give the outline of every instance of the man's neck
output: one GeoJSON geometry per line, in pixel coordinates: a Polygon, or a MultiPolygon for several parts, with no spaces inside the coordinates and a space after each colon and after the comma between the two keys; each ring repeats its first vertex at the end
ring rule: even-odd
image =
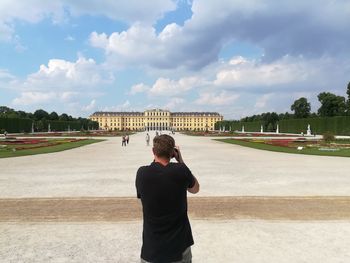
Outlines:
{"type": "Polygon", "coordinates": [[[165,158],[160,158],[156,156],[154,156],[154,162],[157,162],[164,166],[168,165],[170,161],[169,159],[165,158]]]}

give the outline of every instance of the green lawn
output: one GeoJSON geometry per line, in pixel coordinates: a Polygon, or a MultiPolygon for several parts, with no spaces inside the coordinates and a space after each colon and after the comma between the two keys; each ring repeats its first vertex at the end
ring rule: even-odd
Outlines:
{"type": "Polygon", "coordinates": [[[264,144],[265,143],[249,142],[240,140],[232,139],[215,139],[218,141],[252,148],[262,150],[287,153],[298,154],[316,155],[327,156],[331,156],[350,157],[350,149],[341,149],[338,151],[321,151],[317,149],[313,148],[305,148],[302,150],[297,150],[296,148],[292,148],[272,145],[264,144]]]}
{"type": "Polygon", "coordinates": [[[21,156],[40,154],[50,153],[62,151],[71,149],[79,147],[86,145],[103,141],[104,140],[98,139],[85,139],[87,140],[83,140],[75,142],[69,142],[51,146],[26,150],[26,149],[22,150],[12,151],[12,146],[10,146],[6,148],[0,148],[0,158],[16,157],[21,156]]]}

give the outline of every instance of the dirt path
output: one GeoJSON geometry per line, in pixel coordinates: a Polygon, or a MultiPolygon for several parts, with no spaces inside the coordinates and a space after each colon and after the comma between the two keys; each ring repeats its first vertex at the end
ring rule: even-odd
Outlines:
{"type": "MultiPolygon", "coordinates": [[[[192,219],[253,219],[276,220],[345,220],[350,219],[350,197],[197,197],[195,198],[189,198],[189,214],[192,219]]],[[[125,198],[121,197],[111,198],[40,198],[0,199],[0,222],[91,222],[99,221],[114,222],[140,220],[142,217],[140,201],[135,198],[125,198]]]]}

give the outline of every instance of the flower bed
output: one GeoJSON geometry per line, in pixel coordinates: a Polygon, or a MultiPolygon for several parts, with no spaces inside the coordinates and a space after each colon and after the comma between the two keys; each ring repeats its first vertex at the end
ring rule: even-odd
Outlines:
{"type": "Polygon", "coordinates": [[[18,150],[24,150],[40,148],[55,146],[60,144],[76,142],[84,140],[86,139],[82,139],[71,138],[67,139],[62,139],[58,140],[50,139],[51,140],[43,139],[22,139],[8,140],[0,142],[1,145],[8,146],[13,146],[12,149],[17,151],[18,150]]]}
{"type": "Polygon", "coordinates": [[[42,143],[47,142],[47,139],[11,139],[9,140],[1,141],[0,144],[5,145],[15,145],[32,144],[38,144],[42,143]]]}
{"type": "Polygon", "coordinates": [[[257,143],[270,145],[283,147],[296,148],[300,146],[306,147],[309,145],[317,145],[321,142],[314,140],[316,141],[307,140],[303,138],[298,138],[296,139],[266,139],[268,140],[260,139],[243,139],[242,141],[257,143]]]}
{"type": "Polygon", "coordinates": [[[230,136],[235,137],[299,137],[304,138],[300,135],[295,135],[275,133],[258,133],[260,132],[252,133],[244,133],[228,132],[208,131],[210,132],[200,131],[186,131],[184,132],[180,132],[186,135],[197,136],[205,136],[222,137],[226,137],[230,136]]]}

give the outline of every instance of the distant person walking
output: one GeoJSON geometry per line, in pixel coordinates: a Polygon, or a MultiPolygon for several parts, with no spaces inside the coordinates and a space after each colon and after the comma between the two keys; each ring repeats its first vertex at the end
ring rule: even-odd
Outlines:
{"type": "Polygon", "coordinates": [[[150,138],[150,136],[148,132],[146,135],[146,140],[147,146],[149,146],[150,138]]]}
{"type": "Polygon", "coordinates": [[[171,136],[163,134],[153,139],[153,149],[154,160],[150,165],[140,167],[137,172],[136,179],[136,183],[137,197],[141,199],[143,210],[143,242],[141,252],[141,263],[158,262],[162,262],[192,263],[192,258],[191,247],[194,243],[187,212],[187,191],[194,194],[199,191],[199,183],[185,164],[182,158],[179,147],[175,147],[175,141],[171,136]],[[178,163],[170,162],[170,158],[175,158],[178,163]]]}
{"type": "Polygon", "coordinates": [[[122,136],[122,146],[126,146],[126,136],[122,136]]]}
{"type": "Polygon", "coordinates": [[[125,137],[126,141],[126,144],[129,144],[129,135],[126,135],[126,139],[125,137]]]}

